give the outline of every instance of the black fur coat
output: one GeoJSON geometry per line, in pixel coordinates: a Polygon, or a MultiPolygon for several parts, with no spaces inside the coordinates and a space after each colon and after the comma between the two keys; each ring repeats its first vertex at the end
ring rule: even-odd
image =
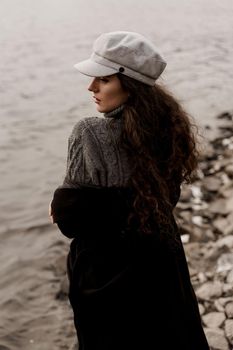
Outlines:
{"type": "Polygon", "coordinates": [[[72,239],[70,250],[67,261],[68,274],[70,282],[69,298],[74,314],[74,320],[79,343],[79,350],[170,350],[174,349],[185,350],[209,350],[203,330],[196,297],[191,284],[186,260],[178,229],[172,215],[170,219],[170,228],[159,228],[155,225],[153,235],[141,235],[137,228],[137,222],[131,229],[127,229],[126,224],[127,216],[132,205],[133,193],[129,188],[85,186],[81,185],[76,188],[59,188],[55,191],[52,203],[52,210],[54,219],[62,233],[72,239]]]}

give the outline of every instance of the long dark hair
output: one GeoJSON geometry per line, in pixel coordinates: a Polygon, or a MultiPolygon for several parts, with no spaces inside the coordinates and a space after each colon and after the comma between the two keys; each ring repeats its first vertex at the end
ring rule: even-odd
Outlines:
{"type": "Polygon", "coordinates": [[[191,182],[193,176],[197,167],[198,157],[198,151],[196,145],[195,127],[190,118],[175,98],[163,87],[157,84],[154,86],[150,86],[121,74],[117,74],[123,89],[129,93],[129,98],[125,105],[122,116],[123,122],[121,141],[126,149],[132,161],[133,169],[129,184],[134,189],[136,194],[133,204],[132,212],[129,217],[128,223],[136,217],[139,219],[139,230],[144,233],[151,233],[151,218],[154,218],[158,224],[166,223],[168,219],[167,213],[172,211],[179,197],[180,186],[182,182],[191,182]]]}

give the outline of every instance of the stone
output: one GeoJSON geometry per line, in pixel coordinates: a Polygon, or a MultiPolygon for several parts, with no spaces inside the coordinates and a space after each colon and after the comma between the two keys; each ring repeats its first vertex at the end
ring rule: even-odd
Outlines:
{"type": "Polygon", "coordinates": [[[226,318],[224,312],[211,312],[207,314],[205,314],[202,318],[202,319],[204,323],[207,328],[218,328],[222,325],[226,318]]]}
{"type": "Polygon", "coordinates": [[[220,238],[216,243],[217,247],[219,248],[226,247],[230,249],[232,249],[233,247],[233,236],[225,236],[227,237],[220,238]]]}
{"type": "Polygon", "coordinates": [[[183,186],[181,190],[181,194],[180,199],[182,202],[190,202],[192,195],[191,188],[187,186],[183,186]]]}
{"type": "Polygon", "coordinates": [[[194,200],[196,199],[198,203],[200,200],[203,196],[203,195],[202,191],[200,187],[196,185],[192,185],[191,188],[191,190],[192,196],[194,200]]]}
{"type": "Polygon", "coordinates": [[[226,138],[222,140],[222,145],[225,146],[229,146],[232,142],[231,138],[226,138]]]}
{"type": "Polygon", "coordinates": [[[213,279],[215,274],[213,273],[215,272],[210,271],[206,271],[205,273],[207,278],[209,279],[213,279]]]}
{"type": "Polygon", "coordinates": [[[202,229],[193,226],[191,231],[190,232],[190,240],[193,242],[201,242],[203,237],[203,233],[202,229]]]}
{"type": "Polygon", "coordinates": [[[187,255],[187,257],[189,257],[194,260],[199,260],[201,256],[200,251],[201,253],[201,244],[198,242],[191,242],[184,247],[185,251],[185,252],[187,255]]]}
{"type": "Polygon", "coordinates": [[[190,235],[188,234],[185,234],[181,235],[181,240],[183,244],[187,244],[190,240],[190,235]]]}
{"type": "Polygon", "coordinates": [[[202,226],[203,224],[203,220],[202,216],[193,216],[192,219],[192,223],[198,226],[202,226]]]}
{"type": "Polygon", "coordinates": [[[179,215],[183,221],[188,222],[188,224],[191,220],[192,214],[190,210],[188,210],[184,211],[186,210],[182,211],[179,213],[179,215]]]}
{"type": "Polygon", "coordinates": [[[209,235],[206,235],[206,231],[205,229],[201,227],[193,226],[191,230],[190,231],[190,240],[193,242],[208,242],[209,240],[209,235]]]}
{"type": "Polygon", "coordinates": [[[228,303],[227,303],[225,307],[225,311],[228,318],[233,318],[233,301],[228,303]]]}
{"type": "Polygon", "coordinates": [[[208,191],[217,192],[222,183],[221,179],[217,178],[219,177],[211,176],[207,176],[209,177],[205,177],[202,181],[203,187],[208,191]]]}
{"type": "Polygon", "coordinates": [[[219,198],[214,202],[211,203],[209,207],[209,210],[210,212],[215,214],[226,215],[230,213],[232,209],[233,205],[233,203],[231,203],[233,200],[233,199],[230,198],[227,200],[223,198],[219,198]]]}
{"type": "MultiPolygon", "coordinates": [[[[230,223],[232,223],[233,221],[233,207],[231,212],[227,217],[227,221],[230,223]]],[[[233,191],[232,194],[233,196],[233,191]]]]}
{"type": "Polygon", "coordinates": [[[227,185],[231,185],[231,180],[227,174],[223,173],[221,175],[221,179],[222,183],[224,186],[227,185]]]}
{"type": "MultiPolygon", "coordinates": [[[[229,214],[225,219],[225,223],[223,223],[223,228],[222,232],[226,237],[228,234],[231,238],[231,239],[233,238],[232,233],[233,235],[233,210],[232,213],[229,214]]],[[[232,246],[233,248],[233,243],[232,246]]],[[[231,241],[233,241],[232,239],[231,241]]]]}
{"type": "Polygon", "coordinates": [[[226,218],[219,217],[213,221],[213,227],[218,231],[223,234],[225,235],[225,233],[228,227],[228,223],[226,219],[226,218]]]}
{"type": "Polygon", "coordinates": [[[212,310],[213,302],[212,301],[208,302],[206,301],[205,300],[204,305],[206,312],[208,312],[212,310]]]}
{"type": "Polygon", "coordinates": [[[191,229],[189,225],[182,224],[182,225],[181,227],[179,222],[178,222],[180,234],[181,238],[183,235],[190,235],[190,229],[191,229]]]}
{"type": "Polygon", "coordinates": [[[215,236],[212,230],[210,229],[206,229],[205,232],[206,241],[214,241],[215,240],[215,236]]]}
{"type": "Polygon", "coordinates": [[[226,298],[227,297],[233,296],[233,284],[228,284],[224,283],[223,286],[222,291],[223,289],[223,294],[226,298]]]}
{"type": "Polygon", "coordinates": [[[233,345],[233,319],[228,319],[227,321],[226,319],[225,326],[225,334],[227,338],[231,345],[233,345]]]}
{"type": "Polygon", "coordinates": [[[232,178],[233,176],[233,164],[230,164],[226,166],[225,170],[229,177],[232,178]]]}
{"type": "MultiPolygon", "coordinates": [[[[228,271],[227,270],[224,270],[217,273],[219,274],[217,275],[219,282],[220,280],[223,286],[225,281],[226,280],[228,271]]],[[[225,296],[227,295],[222,295],[225,296]]]]}
{"type": "MultiPolygon", "coordinates": [[[[201,211],[208,209],[209,205],[209,204],[202,200],[203,201],[201,201],[198,203],[196,203],[192,204],[192,211],[198,211],[203,210],[201,211]]],[[[210,215],[208,212],[208,217],[210,217],[210,215]]]]}
{"type": "MultiPolygon", "coordinates": [[[[232,198],[233,196],[233,189],[232,185],[230,186],[224,186],[224,188],[219,191],[222,197],[223,196],[225,198],[232,198]]],[[[232,213],[232,210],[231,211],[232,213]]]]}
{"type": "Polygon", "coordinates": [[[228,344],[223,331],[220,329],[212,329],[204,328],[204,331],[207,338],[208,343],[211,349],[212,350],[229,350],[228,344]]]}
{"type": "Polygon", "coordinates": [[[223,254],[230,251],[229,250],[224,244],[222,247],[217,246],[217,241],[214,246],[209,246],[206,252],[205,257],[205,258],[214,262],[216,262],[221,254],[223,254]]]}
{"type": "Polygon", "coordinates": [[[216,163],[218,162],[214,163],[213,165],[209,170],[209,174],[214,174],[218,172],[220,172],[218,171],[222,168],[221,167],[220,163],[216,163]]]}
{"type": "Polygon", "coordinates": [[[232,213],[233,207],[233,196],[228,198],[227,197],[226,204],[226,209],[228,213],[232,213]]]}
{"type": "Polygon", "coordinates": [[[214,306],[217,311],[220,312],[225,312],[225,308],[220,304],[219,299],[216,299],[214,302],[214,306]]]}
{"type": "Polygon", "coordinates": [[[204,178],[205,176],[203,171],[201,171],[203,170],[199,168],[198,170],[197,168],[196,175],[196,176],[199,180],[204,178]]]}
{"type": "Polygon", "coordinates": [[[197,276],[198,272],[196,269],[190,266],[189,267],[189,273],[192,279],[194,276],[197,276]]]}
{"type": "Polygon", "coordinates": [[[207,279],[205,273],[201,272],[199,272],[197,276],[200,283],[203,283],[207,281],[207,279]]]}
{"type": "MultiPolygon", "coordinates": [[[[202,152],[202,156],[204,157],[213,158],[215,156],[215,152],[213,147],[211,143],[206,143],[202,152]]],[[[206,166],[208,165],[207,162],[202,162],[201,165],[206,166]]]]}
{"type": "Polygon", "coordinates": [[[229,222],[223,233],[225,236],[228,235],[233,235],[233,221],[232,221],[230,222],[229,222]]]}
{"type": "Polygon", "coordinates": [[[233,253],[224,253],[226,254],[222,254],[217,261],[217,265],[216,272],[228,271],[229,270],[233,269],[233,253]]]}
{"type": "Polygon", "coordinates": [[[219,161],[221,166],[221,170],[222,170],[221,174],[226,173],[226,169],[225,169],[229,164],[229,153],[224,151],[221,156],[223,158],[219,159],[219,161]]]}
{"type": "Polygon", "coordinates": [[[233,285],[233,268],[228,274],[226,280],[226,282],[233,285]]]}
{"type": "Polygon", "coordinates": [[[184,203],[184,202],[179,201],[176,206],[177,209],[182,210],[186,210],[190,209],[188,210],[192,209],[192,205],[191,202],[184,203]]]}
{"type": "Polygon", "coordinates": [[[205,312],[205,307],[203,306],[204,305],[199,303],[198,306],[200,315],[203,315],[205,312]]]}
{"type": "Polygon", "coordinates": [[[216,281],[212,282],[207,282],[205,283],[196,290],[196,294],[199,299],[208,301],[213,298],[220,297],[222,294],[222,285],[220,281],[216,281]]]}
{"type": "Polygon", "coordinates": [[[218,300],[221,305],[225,307],[226,304],[232,301],[232,298],[230,297],[221,297],[223,298],[219,298],[218,300]]]}

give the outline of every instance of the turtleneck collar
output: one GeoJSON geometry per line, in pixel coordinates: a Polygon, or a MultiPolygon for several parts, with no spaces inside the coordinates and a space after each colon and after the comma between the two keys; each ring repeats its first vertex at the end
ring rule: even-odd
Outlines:
{"type": "Polygon", "coordinates": [[[104,113],[104,117],[109,118],[116,118],[114,119],[120,118],[121,114],[121,113],[123,110],[125,106],[123,103],[122,105],[121,105],[113,110],[109,112],[104,113]]]}

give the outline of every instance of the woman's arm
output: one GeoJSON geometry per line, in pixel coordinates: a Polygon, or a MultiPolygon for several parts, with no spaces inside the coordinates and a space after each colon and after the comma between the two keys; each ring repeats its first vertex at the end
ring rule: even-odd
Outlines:
{"type": "Polygon", "coordinates": [[[76,183],[77,183],[101,186],[107,186],[106,166],[102,152],[95,133],[93,130],[92,124],[96,123],[98,119],[98,123],[101,123],[101,118],[93,118],[86,118],[82,119],[75,125],[71,134],[68,141],[68,149],[66,173],[63,185],[67,187],[75,187],[76,183]]]}

